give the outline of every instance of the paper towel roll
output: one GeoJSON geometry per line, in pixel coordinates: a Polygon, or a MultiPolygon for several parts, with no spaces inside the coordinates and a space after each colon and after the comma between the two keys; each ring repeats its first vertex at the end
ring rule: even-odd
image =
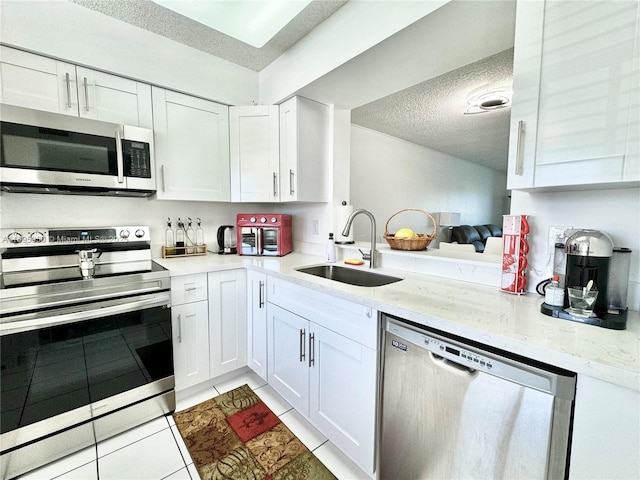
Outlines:
{"type": "Polygon", "coordinates": [[[334,217],[335,219],[334,226],[334,236],[336,244],[349,244],[354,243],[353,238],[353,227],[350,231],[348,236],[343,236],[342,232],[346,224],[349,217],[353,211],[353,205],[345,205],[343,201],[343,205],[337,206],[334,217]]]}

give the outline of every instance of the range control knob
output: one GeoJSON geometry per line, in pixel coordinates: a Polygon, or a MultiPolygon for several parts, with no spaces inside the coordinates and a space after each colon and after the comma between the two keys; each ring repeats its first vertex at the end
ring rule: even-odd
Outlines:
{"type": "Polygon", "coordinates": [[[30,236],[31,242],[34,243],[44,243],[46,239],[45,233],[37,231],[39,232],[33,232],[30,236]]]}
{"type": "Polygon", "coordinates": [[[138,229],[137,231],[136,229],[135,236],[138,238],[143,238],[145,235],[145,231],[142,229],[138,229]]]}
{"type": "Polygon", "coordinates": [[[18,244],[22,243],[23,239],[23,235],[18,232],[13,232],[9,234],[8,233],[7,239],[10,243],[17,244],[18,244]]]}
{"type": "Polygon", "coordinates": [[[129,231],[125,229],[126,230],[121,230],[119,233],[120,238],[125,239],[126,239],[130,236],[130,232],[129,231]]]}
{"type": "Polygon", "coordinates": [[[262,223],[266,223],[267,221],[266,217],[261,217],[260,222],[262,223]]]}

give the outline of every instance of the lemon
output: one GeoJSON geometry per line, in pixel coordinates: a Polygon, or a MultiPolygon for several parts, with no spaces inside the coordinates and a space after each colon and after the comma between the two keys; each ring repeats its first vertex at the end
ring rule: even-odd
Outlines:
{"type": "Polygon", "coordinates": [[[401,228],[394,234],[395,238],[405,238],[412,239],[417,237],[416,233],[411,229],[409,228],[401,228]]]}

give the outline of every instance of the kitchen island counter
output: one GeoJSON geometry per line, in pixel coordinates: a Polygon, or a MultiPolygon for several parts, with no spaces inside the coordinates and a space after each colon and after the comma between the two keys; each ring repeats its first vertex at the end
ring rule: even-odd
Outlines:
{"type": "Polygon", "coordinates": [[[381,311],[533,359],[640,392],[640,312],[628,311],[627,330],[617,331],[546,316],[539,312],[543,297],[535,294],[513,295],[502,292],[498,288],[405,271],[382,268],[375,271],[402,277],[402,281],[378,287],[361,287],[345,284],[296,271],[298,267],[324,263],[322,257],[293,252],[281,258],[212,255],[155,260],[171,271],[172,276],[245,267],[258,270],[312,289],[362,304],[381,311]]]}

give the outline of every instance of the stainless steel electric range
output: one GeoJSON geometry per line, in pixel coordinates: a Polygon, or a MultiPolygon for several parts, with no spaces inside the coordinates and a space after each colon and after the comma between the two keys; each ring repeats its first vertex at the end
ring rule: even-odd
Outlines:
{"type": "Polygon", "coordinates": [[[169,272],[151,260],[150,228],[143,226],[91,228],[34,228],[1,230],[0,315],[1,364],[0,479],[11,478],[145,422],[175,410],[175,403],[169,272]]]}

